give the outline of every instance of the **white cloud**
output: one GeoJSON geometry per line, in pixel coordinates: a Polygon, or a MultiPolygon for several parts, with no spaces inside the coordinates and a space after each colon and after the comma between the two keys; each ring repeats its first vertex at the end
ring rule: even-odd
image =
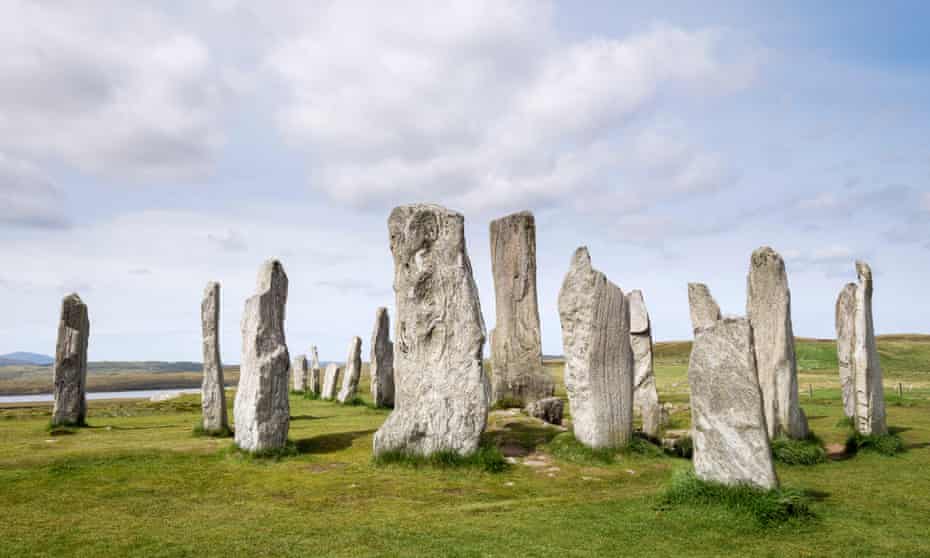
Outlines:
{"type": "Polygon", "coordinates": [[[0,225],[12,225],[47,228],[57,228],[69,226],[69,221],[62,210],[63,202],[63,194],[37,169],[27,162],[15,159],[0,151],[0,225]]]}
{"type": "Polygon", "coordinates": [[[930,192],[922,194],[921,202],[921,206],[925,212],[930,213],[930,192]]]}
{"type": "Polygon", "coordinates": [[[219,111],[222,90],[211,67],[211,56],[206,46],[196,35],[188,33],[145,4],[134,2],[102,1],[89,5],[15,0],[0,5],[0,75],[4,75],[0,88],[0,147],[42,160],[57,160],[100,175],[138,180],[193,175],[207,169],[222,142],[219,111]]]}
{"type": "Polygon", "coordinates": [[[547,4],[515,2],[456,2],[440,5],[337,3],[317,12],[297,36],[282,41],[266,61],[290,95],[277,119],[290,142],[310,152],[314,186],[341,204],[380,207],[409,200],[428,199],[469,211],[513,209],[579,202],[601,211],[633,211],[675,194],[708,192],[729,184],[733,176],[716,153],[697,147],[686,127],[663,126],[667,97],[716,95],[744,87],[752,78],[752,55],[738,61],[723,54],[727,33],[709,30],[689,31],[661,24],[622,39],[592,38],[578,42],[558,39],[547,4]],[[609,204],[589,202],[597,199],[615,200],[609,204]]]}

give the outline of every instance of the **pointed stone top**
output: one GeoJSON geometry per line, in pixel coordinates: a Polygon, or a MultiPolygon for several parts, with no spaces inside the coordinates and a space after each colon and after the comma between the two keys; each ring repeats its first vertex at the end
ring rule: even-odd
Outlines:
{"type": "Polygon", "coordinates": [[[206,285],[204,291],[204,298],[220,288],[220,283],[215,281],[209,281],[206,285]]]}
{"type": "Polygon", "coordinates": [[[259,292],[270,291],[282,281],[286,287],[287,277],[282,264],[278,259],[270,259],[263,263],[259,271],[257,279],[257,288],[259,292]]]}
{"type": "Polygon", "coordinates": [[[780,268],[784,268],[784,262],[782,257],[773,249],[767,246],[764,246],[757,249],[752,253],[751,260],[751,265],[754,267],[761,267],[774,265],[780,268]]]}
{"type": "Polygon", "coordinates": [[[870,266],[866,262],[857,260],[855,263],[857,274],[860,281],[872,281],[872,272],[870,266]]]}
{"type": "Polygon", "coordinates": [[[70,305],[84,305],[83,301],[77,293],[70,293],[63,298],[63,304],[70,305]]]}
{"type": "Polygon", "coordinates": [[[381,317],[383,315],[388,313],[388,309],[385,307],[378,307],[376,310],[376,319],[381,317]]]}
{"type": "Polygon", "coordinates": [[[572,257],[571,268],[582,267],[591,268],[591,258],[587,246],[581,246],[577,248],[572,257]]]}
{"type": "Polygon", "coordinates": [[[719,306],[711,294],[708,287],[704,284],[700,283],[688,283],[688,290],[690,313],[693,330],[696,332],[701,329],[711,326],[722,318],[719,306]]]}
{"type": "Polygon", "coordinates": [[[650,328],[650,321],[641,290],[636,289],[630,292],[627,296],[630,312],[630,333],[646,333],[650,328]]]}

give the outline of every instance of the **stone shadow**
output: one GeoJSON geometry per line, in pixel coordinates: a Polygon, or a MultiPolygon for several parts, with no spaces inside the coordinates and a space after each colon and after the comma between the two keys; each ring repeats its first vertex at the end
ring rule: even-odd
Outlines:
{"type": "Polygon", "coordinates": [[[289,421],[313,420],[320,420],[332,418],[334,417],[332,415],[326,416],[302,415],[296,416],[291,416],[289,421]]]}
{"type": "Polygon", "coordinates": [[[349,432],[340,432],[327,434],[296,440],[295,444],[300,454],[323,454],[335,452],[351,447],[356,439],[370,435],[377,431],[375,429],[349,432]]]}

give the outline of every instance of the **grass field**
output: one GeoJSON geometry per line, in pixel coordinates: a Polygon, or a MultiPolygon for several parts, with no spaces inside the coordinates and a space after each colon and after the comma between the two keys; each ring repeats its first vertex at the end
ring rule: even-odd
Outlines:
{"type": "MultiPolygon", "coordinates": [[[[890,424],[901,437],[907,451],[894,457],[865,453],[812,466],[778,466],[781,483],[807,492],[815,518],[762,528],[742,512],[719,506],[660,506],[660,495],[675,473],[691,467],[687,460],[654,454],[622,453],[605,462],[561,451],[562,432],[508,411],[494,412],[486,440],[519,456],[503,473],[489,473],[477,468],[443,468],[372,464],[370,447],[373,434],[388,412],[292,397],[291,436],[298,454],[277,460],[250,459],[230,450],[231,440],[194,437],[191,432],[199,417],[199,400],[193,396],[162,402],[91,402],[89,427],[72,434],[52,436],[45,429],[50,414],[47,405],[0,409],[0,556],[788,556],[930,556],[930,337],[896,336],[880,340],[890,424]],[[897,397],[897,384],[904,385],[904,398],[897,397]]],[[[845,441],[833,342],[806,340],[798,343],[803,404],[813,430],[829,445],[845,441]]],[[[677,343],[657,346],[657,374],[661,399],[674,403],[673,427],[688,428],[686,372],[689,344],[677,343]]],[[[561,381],[561,365],[551,364],[548,369],[561,381]]]]}

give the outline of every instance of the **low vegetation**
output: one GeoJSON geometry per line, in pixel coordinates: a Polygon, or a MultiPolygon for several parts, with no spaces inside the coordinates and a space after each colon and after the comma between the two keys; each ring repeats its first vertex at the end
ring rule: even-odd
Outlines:
{"type": "Polygon", "coordinates": [[[495,446],[483,445],[476,452],[464,456],[452,451],[443,451],[434,453],[428,456],[413,455],[405,452],[388,452],[373,458],[373,463],[378,466],[399,465],[416,468],[425,467],[432,467],[441,469],[450,468],[474,468],[491,473],[499,473],[505,471],[508,465],[500,451],[495,446]]]}
{"type": "Polygon", "coordinates": [[[775,438],[772,442],[772,451],[774,459],[780,463],[788,465],[815,465],[826,461],[826,452],[820,439],[811,432],[807,439],[801,440],[797,440],[782,436],[775,438]]]}
{"type": "Polygon", "coordinates": [[[845,445],[845,450],[847,454],[854,454],[860,452],[871,452],[886,456],[894,456],[904,451],[904,444],[900,437],[894,433],[865,435],[853,430],[848,436],[845,445]]]}

